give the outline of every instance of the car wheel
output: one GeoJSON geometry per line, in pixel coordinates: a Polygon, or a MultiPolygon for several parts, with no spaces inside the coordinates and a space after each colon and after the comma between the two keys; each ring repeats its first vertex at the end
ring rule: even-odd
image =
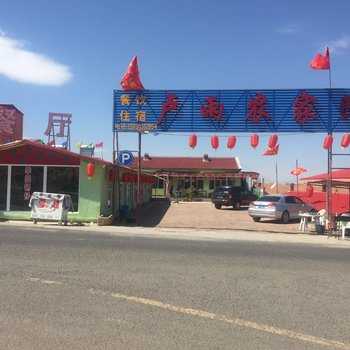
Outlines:
{"type": "Polygon", "coordinates": [[[241,203],[239,201],[235,201],[233,204],[233,209],[235,210],[239,210],[241,206],[241,203]]]}
{"type": "Polygon", "coordinates": [[[281,218],[282,223],[287,224],[289,221],[289,215],[288,211],[284,211],[281,218]]]}
{"type": "Polygon", "coordinates": [[[261,218],[262,217],[253,217],[253,221],[256,222],[260,222],[261,218]]]}
{"type": "Polygon", "coordinates": [[[217,209],[221,209],[222,205],[220,204],[215,204],[215,208],[217,209]]]}

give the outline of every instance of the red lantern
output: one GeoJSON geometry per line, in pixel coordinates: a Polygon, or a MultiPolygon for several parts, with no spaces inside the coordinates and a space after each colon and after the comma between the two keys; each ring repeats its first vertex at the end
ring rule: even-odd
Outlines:
{"type": "Polygon", "coordinates": [[[313,190],[313,186],[309,185],[306,187],[306,196],[308,199],[312,197],[314,189],[313,190]]]}
{"type": "Polygon", "coordinates": [[[219,141],[218,136],[214,135],[211,138],[211,143],[213,149],[214,147],[215,151],[219,146],[219,141]]]}
{"type": "Polygon", "coordinates": [[[191,134],[189,140],[189,145],[193,150],[196,147],[197,143],[197,135],[193,134],[191,134]]]}
{"type": "Polygon", "coordinates": [[[228,139],[227,145],[227,148],[231,150],[232,149],[235,147],[236,141],[236,137],[232,135],[232,137],[231,135],[228,139]]]}
{"type": "Polygon", "coordinates": [[[272,134],[274,135],[271,135],[269,140],[268,147],[270,148],[274,148],[277,144],[278,140],[278,136],[276,134],[272,134]]]}
{"type": "Polygon", "coordinates": [[[341,142],[341,147],[343,148],[347,148],[349,146],[350,142],[350,134],[345,134],[342,139],[341,142]]]}
{"type": "Polygon", "coordinates": [[[331,135],[329,135],[325,137],[323,147],[324,149],[328,149],[331,148],[331,147],[333,143],[333,136],[331,135]]]}
{"type": "Polygon", "coordinates": [[[253,134],[252,136],[251,134],[251,145],[254,149],[258,146],[259,142],[259,136],[257,134],[253,134]]]}
{"type": "Polygon", "coordinates": [[[86,173],[89,179],[90,179],[94,176],[95,172],[95,164],[91,162],[89,164],[88,162],[86,169],[86,173]]]}

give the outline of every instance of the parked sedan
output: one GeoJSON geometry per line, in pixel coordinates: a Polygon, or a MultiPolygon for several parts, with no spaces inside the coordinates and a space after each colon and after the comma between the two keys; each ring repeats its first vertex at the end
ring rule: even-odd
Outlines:
{"type": "Polygon", "coordinates": [[[250,203],[248,210],[248,214],[252,217],[255,222],[259,222],[263,218],[268,218],[278,220],[280,220],[284,223],[288,223],[290,219],[294,219],[299,218],[299,213],[309,212],[315,210],[312,206],[304,202],[298,197],[286,194],[278,194],[274,195],[265,195],[250,203]]]}

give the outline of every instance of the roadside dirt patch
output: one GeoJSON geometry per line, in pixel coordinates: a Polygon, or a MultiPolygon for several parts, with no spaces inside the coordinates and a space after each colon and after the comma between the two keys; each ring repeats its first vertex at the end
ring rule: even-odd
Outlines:
{"type": "Polygon", "coordinates": [[[254,222],[249,216],[246,207],[239,210],[234,210],[229,207],[217,210],[211,202],[170,202],[166,200],[155,200],[146,205],[142,210],[141,221],[141,226],[167,228],[215,229],[235,230],[260,231],[289,233],[294,234],[298,233],[299,224],[299,220],[293,221],[287,224],[282,224],[275,221],[263,219],[258,223],[254,222]]]}

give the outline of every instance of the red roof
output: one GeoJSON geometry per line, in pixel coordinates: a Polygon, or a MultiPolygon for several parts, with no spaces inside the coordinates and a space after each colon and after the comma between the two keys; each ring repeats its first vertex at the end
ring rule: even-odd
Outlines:
{"type": "Polygon", "coordinates": [[[107,165],[112,165],[110,162],[96,158],[90,157],[73,152],[46,145],[40,142],[31,141],[27,139],[16,141],[0,145],[0,164],[32,164],[59,165],[57,164],[66,165],[80,165],[80,159],[84,159],[90,161],[107,165]]]}
{"type": "MultiPolygon", "coordinates": [[[[350,183],[350,169],[340,169],[342,170],[332,171],[331,173],[332,181],[338,183],[336,184],[344,183],[344,185],[350,183]]],[[[318,183],[326,182],[328,178],[328,173],[325,173],[313,176],[304,178],[301,178],[301,182],[308,183],[315,183],[320,182],[318,183]]]]}
{"type": "MultiPolygon", "coordinates": [[[[238,172],[241,170],[239,161],[237,157],[230,158],[216,157],[212,158],[208,157],[205,161],[203,157],[154,157],[150,157],[150,159],[142,158],[141,165],[142,169],[172,170],[172,171],[176,170],[211,171],[231,171],[238,172]]],[[[138,157],[135,157],[131,166],[133,168],[137,168],[138,164],[138,157]]]]}

